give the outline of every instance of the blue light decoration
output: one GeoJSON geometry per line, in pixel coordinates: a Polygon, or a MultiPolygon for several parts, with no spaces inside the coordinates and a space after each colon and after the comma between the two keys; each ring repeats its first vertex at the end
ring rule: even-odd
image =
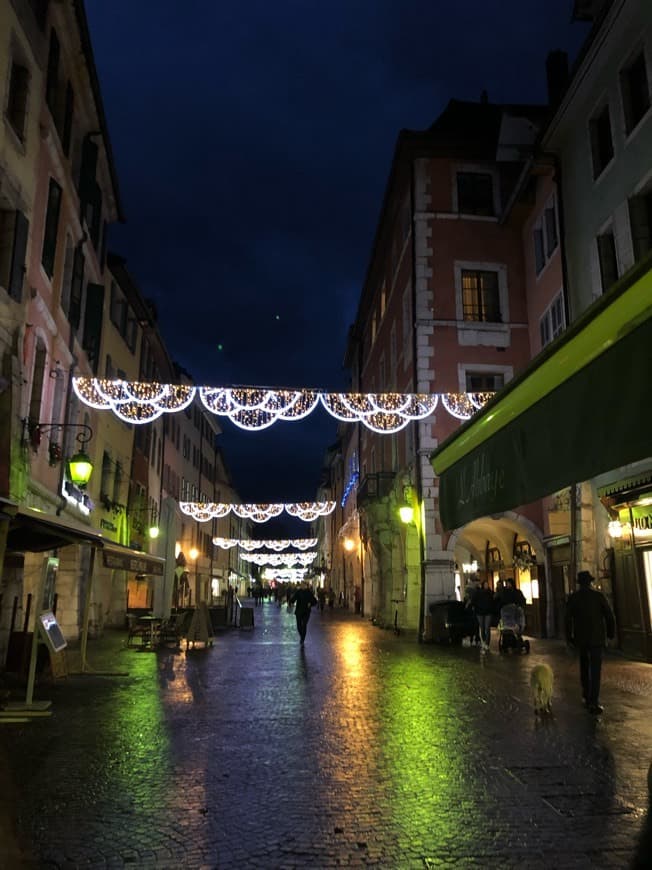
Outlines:
{"type": "Polygon", "coordinates": [[[341,501],[341,507],[344,507],[352,490],[356,487],[359,481],[359,468],[357,455],[355,451],[350,461],[350,465],[349,476],[346,482],[341,501]]]}

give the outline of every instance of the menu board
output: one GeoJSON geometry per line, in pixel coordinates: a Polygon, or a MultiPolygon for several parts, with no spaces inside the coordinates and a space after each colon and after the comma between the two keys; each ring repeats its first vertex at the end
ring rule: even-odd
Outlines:
{"type": "Polygon", "coordinates": [[[52,611],[47,611],[40,614],[39,618],[41,625],[42,634],[53,652],[59,652],[67,646],[67,642],[64,637],[54,614],[52,611]]]}

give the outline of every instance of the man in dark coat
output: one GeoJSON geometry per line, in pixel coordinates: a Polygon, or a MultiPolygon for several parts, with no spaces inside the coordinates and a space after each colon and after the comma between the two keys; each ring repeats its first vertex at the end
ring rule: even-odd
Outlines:
{"type": "Polygon", "coordinates": [[[305,641],[308,623],[312,606],[317,606],[318,602],[308,584],[303,587],[299,587],[292,595],[289,601],[289,605],[294,604],[297,629],[300,637],[300,642],[302,646],[305,641]]]}
{"type": "Polygon", "coordinates": [[[599,702],[602,657],[607,638],[612,639],[615,634],[615,622],[613,613],[604,595],[590,586],[594,579],[589,571],[580,571],[577,576],[578,590],[570,596],[567,605],[565,622],[567,642],[578,649],[580,658],[580,675],[583,699],[590,713],[599,714],[604,711],[599,702]]]}

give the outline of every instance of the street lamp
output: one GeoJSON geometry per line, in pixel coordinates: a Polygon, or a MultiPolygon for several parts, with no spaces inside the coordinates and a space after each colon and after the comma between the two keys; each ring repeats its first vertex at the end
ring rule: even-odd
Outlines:
{"type": "MultiPolygon", "coordinates": [[[[68,480],[80,489],[84,489],[89,482],[93,469],[93,465],[85,449],[86,444],[90,441],[93,435],[92,428],[86,424],[68,423],[48,424],[31,422],[28,418],[23,418],[23,443],[30,444],[33,450],[37,451],[43,435],[65,429],[74,429],[79,430],[75,436],[80,445],[78,450],[67,462],[68,480]]],[[[51,466],[62,460],[61,446],[51,438],[49,448],[49,459],[51,466]]]]}

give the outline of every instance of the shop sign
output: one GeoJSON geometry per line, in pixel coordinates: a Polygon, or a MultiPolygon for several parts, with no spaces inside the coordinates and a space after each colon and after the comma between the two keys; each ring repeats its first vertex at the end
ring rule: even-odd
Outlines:
{"type": "Polygon", "coordinates": [[[140,574],[147,574],[163,576],[163,563],[133,554],[125,553],[121,553],[111,550],[103,550],[103,563],[106,567],[117,570],[124,570],[140,574]]]}

